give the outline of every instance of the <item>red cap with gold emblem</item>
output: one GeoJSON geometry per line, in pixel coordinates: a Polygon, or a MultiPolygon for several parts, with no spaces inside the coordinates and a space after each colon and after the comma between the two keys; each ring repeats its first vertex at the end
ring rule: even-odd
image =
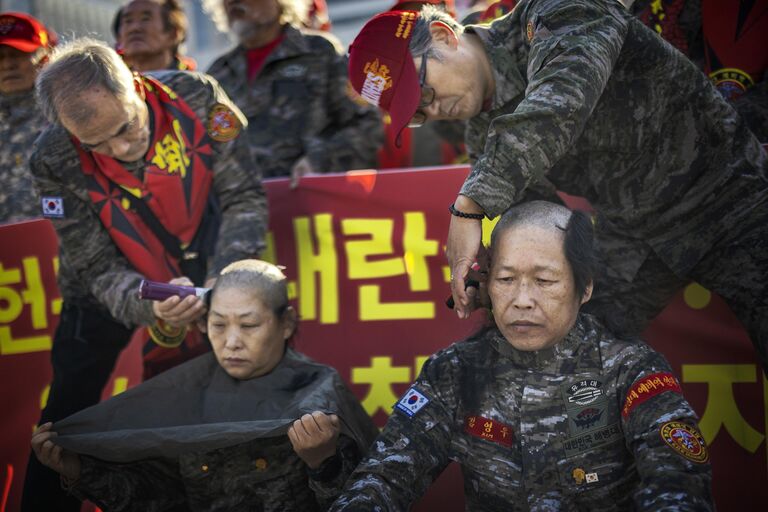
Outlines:
{"type": "Polygon", "coordinates": [[[11,12],[0,13],[0,45],[6,45],[27,53],[31,53],[42,47],[47,47],[52,45],[52,38],[45,26],[32,16],[23,13],[11,12]]]}
{"type": "Polygon", "coordinates": [[[415,11],[388,11],[377,15],[367,22],[350,47],[349,76],[353,89],[366,101],[381,108],[389,113],[393,125],[399,134],[408,124],[417,110],[421,95],[418,76],[409,48],[413,27],[418,15],[415,11]]]}
{"type": "Polygon", "coordinates": [[[398,0],[393,7],[389,9],[390,11],[407,10],[418,10],[425,5],[429,5],[442,6],[446,12],[455,18],[456,16],[454,0],[398,0]]]}

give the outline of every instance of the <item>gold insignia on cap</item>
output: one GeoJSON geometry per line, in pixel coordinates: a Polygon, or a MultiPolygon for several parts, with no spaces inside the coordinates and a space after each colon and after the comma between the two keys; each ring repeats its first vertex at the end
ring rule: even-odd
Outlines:
{"type": "Polygon", "coordinates": [[[255,466],[258,471],[263,471],[267,468],[268,464],[265,458],[259,458],[254,461],[255,466]]]}
{"type": "Polygon", "coordinates": [[[528,21],[526,28],[526,35],[529,43],[530,42],[531,42],[534,36],[534,26],[532,21],[528,21]]]}
{"type": "Polygon", "coordinates": [[[217,103],[209,110],[207,131],[209,136],[214,140],[220,142],[227,142],[236,138],[239,134],[242,128],[241,122],[235,113],[225,104],[217,103]]]}
{"type": "Polygon", "coordinates": [[[572,475],[574,479],[577,484],[581,484],[584,482],[586,475],[585,471],[581,468],[577,468],[573,470],[572,475]]]}

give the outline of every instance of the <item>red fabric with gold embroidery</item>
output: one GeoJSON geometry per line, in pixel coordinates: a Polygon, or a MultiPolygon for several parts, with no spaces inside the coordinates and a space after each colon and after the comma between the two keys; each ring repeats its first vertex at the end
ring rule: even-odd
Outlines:
{"type": "Polygon", "coordinates": [[[465,432],[476,437],[499,444],[506,447],[512,447],[513,433],[511,427],[500,422],[479,416],[469,416],[465,418],[465,432]]]}
{"type": "Polygon", "coordinates": [[[86,152],[76,143],[83,173],[88,177],[89,196],[98,210],[101,221],[120,250],[139,273],[151,280],[167,281],[180,275],[178,263],[165,249],[160,241],[134,210],[125,208],[124,194],[130,193],[142,198],[168,232],[176,236],[182,244],[188,244],[194,237],[206,206],[212,181],[212,150],[206,128],[183,100],[163,84],[149,77],[142,77],[136,86],[145,96],[154,125],[154,134],[147,154],[143,181],[130,172],[118,161],[102,154],[86,152]]]}
{"type": "Polygon", "coordinates": [[[679,24],[679,18],[687,0],[663,0],[659,1],[652,1],[638,16],[645,25],[651,28],[680,51],[686,55],[689,55],[688,42],[686,38],[685,32],[679,24]]]}
{"type": "Polygon", "coordinates": [[[725,97],[732,100],[744,93],[749,87],[761,81],[768,68],[768,0],[742,0],[738,1],[702,0],[702,24],[705,46],[705,70],[725,97]]]}
{"type": "MultiPolygon", "coordinates": [[[[150,147],[146,155],[143,181],[129,171],[118,161],[102,154],[85,152],[75,140],[83,172],[87,178],[89,195],[99,213],[100,220],[121,252],[138,272],[148,279],[166,282],[181,275],[178,262],[167,250],[138,214],[125,199],[126,193],[141,197],[167,231],[178,238],[183,246],[191,242],[197,231],[206,207],[213,178],[211,141],[206,128],[187,104],[165,85],[150,77],[142,77],[136,81],[137,91],[145,97],[154,128],[150,147]]],[[[160,347],[150,340],[143,346],[144,377],[148,378],[208,350],[199,332],[192,328],[180,346],[173,348],[160,347]]]]}
{"type": "Polygon", "coordinates": [[[667,391],[682,393],[682,390],[678,381],[671,373],[657,373],[644,377],[636,382],[628,392],[625,401],[622,411],[622,417],[627,418],[632,409],[646,401],[654,396],[667,391]]]}

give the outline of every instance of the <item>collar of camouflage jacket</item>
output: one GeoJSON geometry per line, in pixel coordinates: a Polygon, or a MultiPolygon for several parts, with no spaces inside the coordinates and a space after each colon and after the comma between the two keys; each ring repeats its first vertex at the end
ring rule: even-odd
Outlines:
{"type": "MultiPolygon", "coordinates": [[[[283,32],[283,39],[280,43],[267,57],[262,67],[262,70],[273,62],[304,55],[313,52],[309,46],[306,39],[300,30],[290,25],[286,25],[283,32]]],[[[243,77],[244,80],[247,75],[247,59],[246,55],[247,51],[242,45],[238,46],[222,58],[221,64],[227,67],[233,75],[243,77]]]]}
{"type": "Polygon", "coordinates": [[[342,426],[341,432],[355,441],[363,453],[378,432],[369,417],[333,369],[315,362],[289,349],[278,366],[265,376],[243,381],[231,378],[220,366],[211,352],[165,372],[150,380],[102,403],[79,412],[55,424],[54,429],[58,434],[56,443],[69,450],[112,462],[126,462],[155,457],[175,458],[183,453],[206,452],[258,439],[285,435],[291,423],[302,415],[317,410],[338,415],[342,426]]]}
{"type": "Polygon", "coordinates": [[[526,76],[527,61],[529,53],[528,48],[523,40],[523,33],[519,24],[521,19],[513,13],[497,20],[488,26],[484,25],[468,26],[467,32],[474,34],[479,38],[483,45],[491,66],[495,81],[495,89],[491,109],[495,110],[511,102],[524,93],[527,85],[526,76]]]}
{"type": "Polygon", "coordinates": [[[540,370],[551,370],[556,373],[560,372],[559,368],[563,361],[569,361],[580,366],[579,370],[587,370],[600,367],[599,344],[600,337],[594,325],[596,321],[589,315],[580,313],[574,325],[563,340],[551,347],[537,351],[523,351],[515,349],[506,339],[498,329],[492,329],[489,333],[489,341],[494,349],[502,356],[510,360],[516,367],[540,370]],[[593,357],[584,357],[586,352],[592,352],[593,357]],[[578,353],[580,357],[575,357],[578,353]]]}

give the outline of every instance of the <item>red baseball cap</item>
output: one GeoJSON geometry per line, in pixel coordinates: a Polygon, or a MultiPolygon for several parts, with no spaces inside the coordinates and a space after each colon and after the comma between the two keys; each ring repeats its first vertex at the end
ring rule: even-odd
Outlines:
{"type": "Polygon", "coordinates": [[[0,13],[0,45],[6,45],[27,53],[31,53],[42,47],[47,47],[51,45],[53,39],[44,25],[35,18],[27,14],[14,12],[0,13]]]}
{"type": "Polygon", "coordinates": [[[417,72],[409,48],[412,30],[418,16],[415,11],[388,11],[379,14],[367,22],[350,47],[348,67],[350,82],[355,91],[368,102],[379,107],[389,113],[393,127],[397,130],[398,136],[408,124],[417,110],[421,97],[421,91],[417,72]]]}
{"type": "Polygon", "coordinates": [[[405,10],[401,5],[406,4],[412,4],[416,3],[421,4],[438,5],[436,6],[444,5],[445,11],[449,13],[452,17],[456,18],[455,8],[455,4],[454,0],[398,0],[393,7],[388,10],[392,11],[405,10]]]}

